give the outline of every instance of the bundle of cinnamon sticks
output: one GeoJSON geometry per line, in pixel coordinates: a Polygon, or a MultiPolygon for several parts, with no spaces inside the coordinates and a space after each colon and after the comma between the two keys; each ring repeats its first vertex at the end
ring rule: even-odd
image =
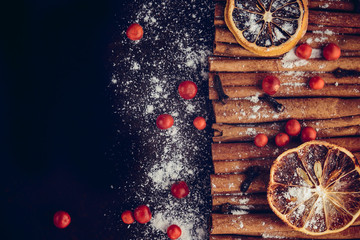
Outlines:
{"type": "Polygon", "coordinates": [[[284,223],[271,211],[266,198],[266,193],[270,168],[276,157],[284,151],[302,144],[299,137],[294,137],[286,147],[277,147],[273,140],[279,132],[283,132],[286,121],[290,119],[298,119],[302,127],[310,126],[317,130],[317,138],[346,148],[353,153],[356,158],[360,159],[360,13],[356,12],[356,1],[348,0],[325,0],[309,1],[309,22],[308,31],[298,44],[308,43],[321,54],[321,48],[328,42],[333,42],[339,45],[342,51],[341,59],[334,61],[327,61],[319,54],[300,64],[286,59],[282,56],[269,58],[257,56],[240,46],[225,25],[224,16],[225,0],[215,0],[215,36],[213,54],[209,59],[209,97],[212,101],[215,117],[212,156],[214,171],[211,177],[212,210],[210,240],[221,240],[258,239],[262,237],[269,239],[287,238],[292,239],[354,239],[360,237],[360,219],[356,220],[352,226],[340,233],[323,236],[310,236],[293,230],[284,223]],[[267,75],[276,75],[281,83],[281,87],[272,97],[286,108],[280,113],[266,99],[260,83],[267,75]],[[320,90],[313,90],[308,87],[308,80],[313,76],[319,76],[325,80],[325,87],[320,90]],[[263,148],[256,147],[253,142],[255,136],[260,133],[268,135],[269,143],[263,148]],[[249,182],[249,172],[254,174],[249,182]],[[340,68],[342,74],[338,74],[340,68]]]}

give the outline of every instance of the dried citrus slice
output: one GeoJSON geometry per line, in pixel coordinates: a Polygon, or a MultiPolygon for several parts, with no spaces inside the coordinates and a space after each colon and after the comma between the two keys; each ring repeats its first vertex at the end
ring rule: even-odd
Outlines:
{"type": "Polygon", "coordinates": [[[226,24],[235,37],[239,44],[250,51],[262,56],[276,56],[287,52],[294,47],[306,31],[308,23],[308,0],[227,0],[224,16],[226,24]]]}
{"type": "Polygon", "coordinates": [[[320,235],[339,232],[350,226],[357,218],[360,214],[360,167],[358,162],[351,152],[341,147],[321,141],[311,141],[282,153],[275,161],[271,169],[269,186],[267,196],[269,204],[273,211],[287,224],[297,230],[310,235],[320,235]]]}

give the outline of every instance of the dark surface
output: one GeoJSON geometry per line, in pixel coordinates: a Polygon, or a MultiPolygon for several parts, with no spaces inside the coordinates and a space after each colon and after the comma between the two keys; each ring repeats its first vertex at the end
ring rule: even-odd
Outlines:
{"type": "MultiPolygon", "coordinates": [[[[113,114],[111,95],[107,89],[111,78],[109,63],[109,44],[116,38],[123,33],[121,28],[128,24],[126,18],[136,6],[127,7],[120,1],[65,1],[56,0],[52,1],[27,1],[3,7],[4,28],[1,41],[1,81],[0,92],[2,173],[1,188],[1,197],[2,233],[8,239],[131,239],[137,239],[137,231],[127,232],[125,226],[116,227],[120,222],[119,214],[125,209],[122,205],[133,207],[131,202],[123,203],[118,200],[121,193],[109,190],[110,185],[124,186],[128,175],[134,166],[125,161],[134,157],[130,154],[131,145],[137,144],[137,137],[128,135],[126,124],[117,123],[119,117],[113,114]],[[53,214],[59,210],[69,211],[72,221],[69,227],[61,230],[54,227],[52,220],[53,214]],[[104,217],[104,213],[109,213],[109,209],[117,214],[110,218],[104,217]],[[122,136],[115,135],[120,128],[122,136]],[[114,161],[120,157],[121,161],[114,161]]],[[[202,88],[207,88],[205,83],[202,88]]]]}
{"type": "Polygon", "coordinates": [[[113,143],[115,134],[114,121],[109,97],[106,90],[109,80],[109,74],[106,68],[107,63],[108,47],[115,29],[115,9],[121,15],[121,4],[114,1],[57,1],[28,1],[15,3],[2,8],[5,29],[2,33],[1,48],[1,138],[2,166],[1,197],[2,233],[8,239],[103,239],[102,235],[106,226],[103,215],[108,203],[114,197],[107,187],[113,182],[113,164],[105,154],[113,143]],[[52,222],[53,213],[61,209],[71,213],[72,223],[68,229],[60,230],[55,228],[52,222]]]}

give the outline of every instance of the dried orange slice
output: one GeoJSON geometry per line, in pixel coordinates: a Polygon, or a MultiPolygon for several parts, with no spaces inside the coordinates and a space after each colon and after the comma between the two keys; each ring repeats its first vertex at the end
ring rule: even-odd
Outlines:
{"type": "Polygon", "coordinates": [[[294,47],[305,33],[308,25],[308,0],[227,0],[224,16],[226,24],[235,37],[239,44],[253,53],[263,56],[276,56],[287,52],[294,47]]]}
{"type": "Polygon", "coordinates": [[[299,146],[299,147],[283,152],[275,161],[271,169],[269,186],[267,196],[269,204],[273,211],[287,224],[297,230],[310,235],[320,235],[339,232],[349,227],[357,218],[360,214],[360,167],[356,159],[351,152],[341,147],[321,141],[310,141],[299,146]]]}

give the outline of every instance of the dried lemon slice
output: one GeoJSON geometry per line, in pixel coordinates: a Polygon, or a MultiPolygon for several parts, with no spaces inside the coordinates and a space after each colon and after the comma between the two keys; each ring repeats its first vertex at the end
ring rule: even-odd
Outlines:
{"type": "Polygon", "coordinates": [[[308,4],[307,0],[227,0],[224,16],[226,24],[240,45],[252,52],[262,56],[276,56],[287,52],[294,47],[306,31],[308,23],[308,4]]]}
{"type": "Polygon", "coordinates": [[[296,148],[288,150],[280,155],[275,161],[271,169],[269,186],[267,196],[269,204],[273,211],[286,223],[297,230],[310,235],[320,235],[339,232],[349,227],[357,218],[360,214],[360,167],[355,157],[347,150],[341,147],[321,141],[312,141],[303,144],[296,148]]]}

